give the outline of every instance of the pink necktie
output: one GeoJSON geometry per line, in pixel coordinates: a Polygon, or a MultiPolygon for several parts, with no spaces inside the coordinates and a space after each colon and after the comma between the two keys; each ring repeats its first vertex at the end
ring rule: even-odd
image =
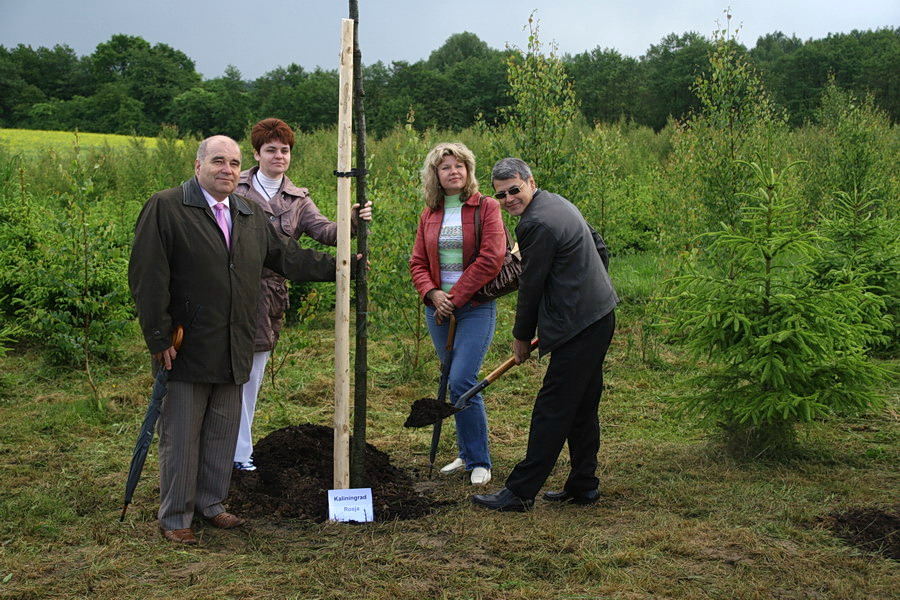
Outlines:
{"type": "Polygon", "coordinates": [[[222,202],[217,202],[214,207],[216,214],[216,220],[225,238],[225,242],[228,249],[230,249],[230,232],[228,223],[225,214],[226,207],[222,202]]]}

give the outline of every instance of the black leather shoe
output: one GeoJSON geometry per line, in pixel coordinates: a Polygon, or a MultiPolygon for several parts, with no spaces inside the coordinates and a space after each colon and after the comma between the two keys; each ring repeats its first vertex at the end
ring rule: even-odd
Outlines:
{"type": "Polygon", "coordinates": [[[534,499],[521,498],[508,489],[505,488],[493,494],[474,495],[472,498],[473,503],[494,510],[502,512],[523,512],[531,508],[534,503],[534,499]]]}
{"type": "Polygon", "coordinates": [[[571,493],[565,490],[561,491],[548,491],[543,494],[543,498],[548,501],[555,502],[570,502],[581,505],[588,505],[596,503],[600,498],[600,493],[597,489],[575,493],[571,493]]]}

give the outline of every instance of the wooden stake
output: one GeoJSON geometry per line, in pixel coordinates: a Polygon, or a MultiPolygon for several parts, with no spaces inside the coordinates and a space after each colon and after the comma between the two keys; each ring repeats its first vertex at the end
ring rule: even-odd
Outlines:
{"type": "MultiPolygon", "coordinates": [[[[334,489],[349,489],[350,388],[349,331],[350,304],[349,299],[351,270],[350,249],[351,177],[339,174],[337,181],[337,246],[335,352],[335,405],[334,428],[334,489]]],[[[352,140],[353,62],[353,19],[342,19],[341,28],[340,80],[337,172],[345,175],[351,171],[352,140]]]]}

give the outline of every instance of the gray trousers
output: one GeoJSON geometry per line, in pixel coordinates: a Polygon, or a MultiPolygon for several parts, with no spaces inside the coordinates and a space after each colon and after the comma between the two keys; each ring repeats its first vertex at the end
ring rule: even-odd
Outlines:
{"type": "Polygon", "coordinates": [[[222,504],[228,494],[241,412],[241,385],[227,384],[212,384],[169,381],[166,397],[162,401],[158,425],[159,439],[160,503],[158,515],[160,528],[167,530],[190,528],[195,510],[208,519],[226,510],[222,504]]]}

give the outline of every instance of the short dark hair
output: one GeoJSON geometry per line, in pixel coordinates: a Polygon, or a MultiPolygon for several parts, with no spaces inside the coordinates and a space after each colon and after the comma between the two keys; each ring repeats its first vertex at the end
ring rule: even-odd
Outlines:
{"type": "Polygon", "coordinates": [[[251,131],[251,143],[255,151],[258,153],[263,145],[274,140],[278,140],[292,148],[295,140],[294,133],[290,126],[282,120],[275,118],[268,118],[260,121],[254,125],[251,131]]]}
{"type": "Polygon", "coordinates": [[[509,157],[501,159],[493,166],[491,177],[492,182],[498,180],[508,180],[517,177],[523,180],[528,180],[532,175],[530,167],[522,159],[509,157]]]}

